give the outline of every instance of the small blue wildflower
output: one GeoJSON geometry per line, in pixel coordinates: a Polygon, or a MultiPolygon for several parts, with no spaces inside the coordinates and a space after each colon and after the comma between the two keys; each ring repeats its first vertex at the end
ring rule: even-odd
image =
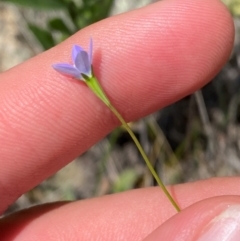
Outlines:
{"type": "Polygon", "coordinates": [[[90,39],[89,52],[86,51],[81,47],[77,45],[74,45],[72,51],[72,57],[73,65],[65,63],[53,64],[53,68],[60,73],[84,81],[86,85],[90,88],[97,97],[103,101],[108,108],[112,111],[122,124],[123,126],[128,132],[132,138],[151,172],[158,184],[162,189],[165,194],[169,200],[179,213],[180,208],[171,195],[168,191],[156,172],[155,171],[151,163],[138,140],[127,123],[121,115],[117,110],[111,103],[100,84],[96,76],[94,76],[92,68],[92,54],[93,56],[92,47],[92,39],[90,39]]]}
{"type": "Polygon", "coordinates": [[[93,76],[92,69],[92,64],[93,46],[92,39],[90,39],[89,47],[89,51],[88,52],[86,51],[81,47],[77,45],[74,45],[72,51],[72,59],[73,65],[67,63],[63,63],[53,64],[52,66],[55,70],[64,75],[65,75],[81,80],[86,81],[87,78],[91,78],[93,76]]]}

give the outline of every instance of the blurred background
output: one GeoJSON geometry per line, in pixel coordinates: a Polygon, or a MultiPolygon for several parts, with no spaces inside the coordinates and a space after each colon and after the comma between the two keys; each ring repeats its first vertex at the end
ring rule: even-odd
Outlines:
{"type": "MultiPolygon", "coordinates": [[[[240,0],[223,0],[231,12],[235,22],[236,34],[234,48],[229,61],[218,75],[206,86],[201,90],[145,118],[130,124],[135,133],[139,139],[155,168],[165,184],[181,183],[218,176],[226,176],[239,175],[240,171],[240,40],[239,36],[240,26],[240,0]]],[[[0,71],[2,72],[61,42],[82,28],[109,16],[132,10],[149,4],[156,1],[149,0],[31,0],[0,0],[0,71]]],[[[7,213],[36,204],[61,200],[71,200],[84,199],[97,196],[124,191],[130,189],[151,186],[156,184],[128,134],[123,128],[119,127],[81,156],[44,182],[19,198],[9,209],[7,213]]]]}

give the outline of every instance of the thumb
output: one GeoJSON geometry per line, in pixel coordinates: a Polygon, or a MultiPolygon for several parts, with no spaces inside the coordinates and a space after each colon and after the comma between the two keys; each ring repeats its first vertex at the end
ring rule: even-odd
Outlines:
{"type": "Polygon", "coordinates": [[[144,241],[168,240],[169,241],[181,240],[188,241],[223,241],[235,241],[240,240],[240,196],[222,196],[220,197],[216,197],[209,199],[204,200],[193,205],[185,209],[168,220],[149,235],[144,241]]]}

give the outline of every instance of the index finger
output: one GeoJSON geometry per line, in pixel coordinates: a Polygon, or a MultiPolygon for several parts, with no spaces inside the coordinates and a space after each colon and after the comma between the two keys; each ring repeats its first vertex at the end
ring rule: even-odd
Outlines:
{"type": "Polygon", "coordinates": [[[79,32],[61,44],[42,54],[2,74],[0,85],[0,141],[1,145],[0,160],[0,195],[3,199],[0,205],[2,211],[19,196],[49,176],[72,160],[104,136],[119,123],[110,112],[90,91],[85,85],[65,78],[54,71],[51,67],[53,63],[70,61],[70,51],[73,44],[79,44],[86,48],[90,35],[94,40],[94,57],[93,64],[96,74],[100,80],[105,91],[117,109],[128,120],[133,120],[148,114],[189,94],[208,82],[220,69],[228,57],[231,50],[233,39],[233,26],[231,18],[223,5],[218,0],[181,0],[169,0],[156,3],[135,11],[107,19],[91,26],[79,32]]]}

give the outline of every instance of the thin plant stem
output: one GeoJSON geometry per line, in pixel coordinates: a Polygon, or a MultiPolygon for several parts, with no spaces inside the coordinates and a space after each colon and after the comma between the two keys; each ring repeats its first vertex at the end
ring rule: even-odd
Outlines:
{"type": "Polygon", "coordinates": [[[115,108],[111,103],[101,86],[96,77],[94,75],[90,78],[86,76],[86,83],[91,90],[96,94],[96,96],[102,100],[115,115],[119,120],[122,124],[122,126],[126,129],[136,145],[143,158],[146,163],[147,166],[157,182],[160,187],[171,203],[179,213],[181,210],[171,195],[168,191],[156,172],[138,140],[133,132],[129,126],[121,115],[115,108]]]}
{"type": "Polygon", "coordinates": [[[159,186],[160,186],[164,193],[175,208],[177,211],[178,212],[182,211],[171,195],[168,191],[156,172],[153,167],[150,161],[147,156],[138,140],[133,132],[129,126],[118,111],[110,104],[109,106],[108,104],[109,109],[112,111],[122,124],[122,126],[126,129],[136,145],[143,158],[146,163],[147,166],[157,182],[159,186]]]}

